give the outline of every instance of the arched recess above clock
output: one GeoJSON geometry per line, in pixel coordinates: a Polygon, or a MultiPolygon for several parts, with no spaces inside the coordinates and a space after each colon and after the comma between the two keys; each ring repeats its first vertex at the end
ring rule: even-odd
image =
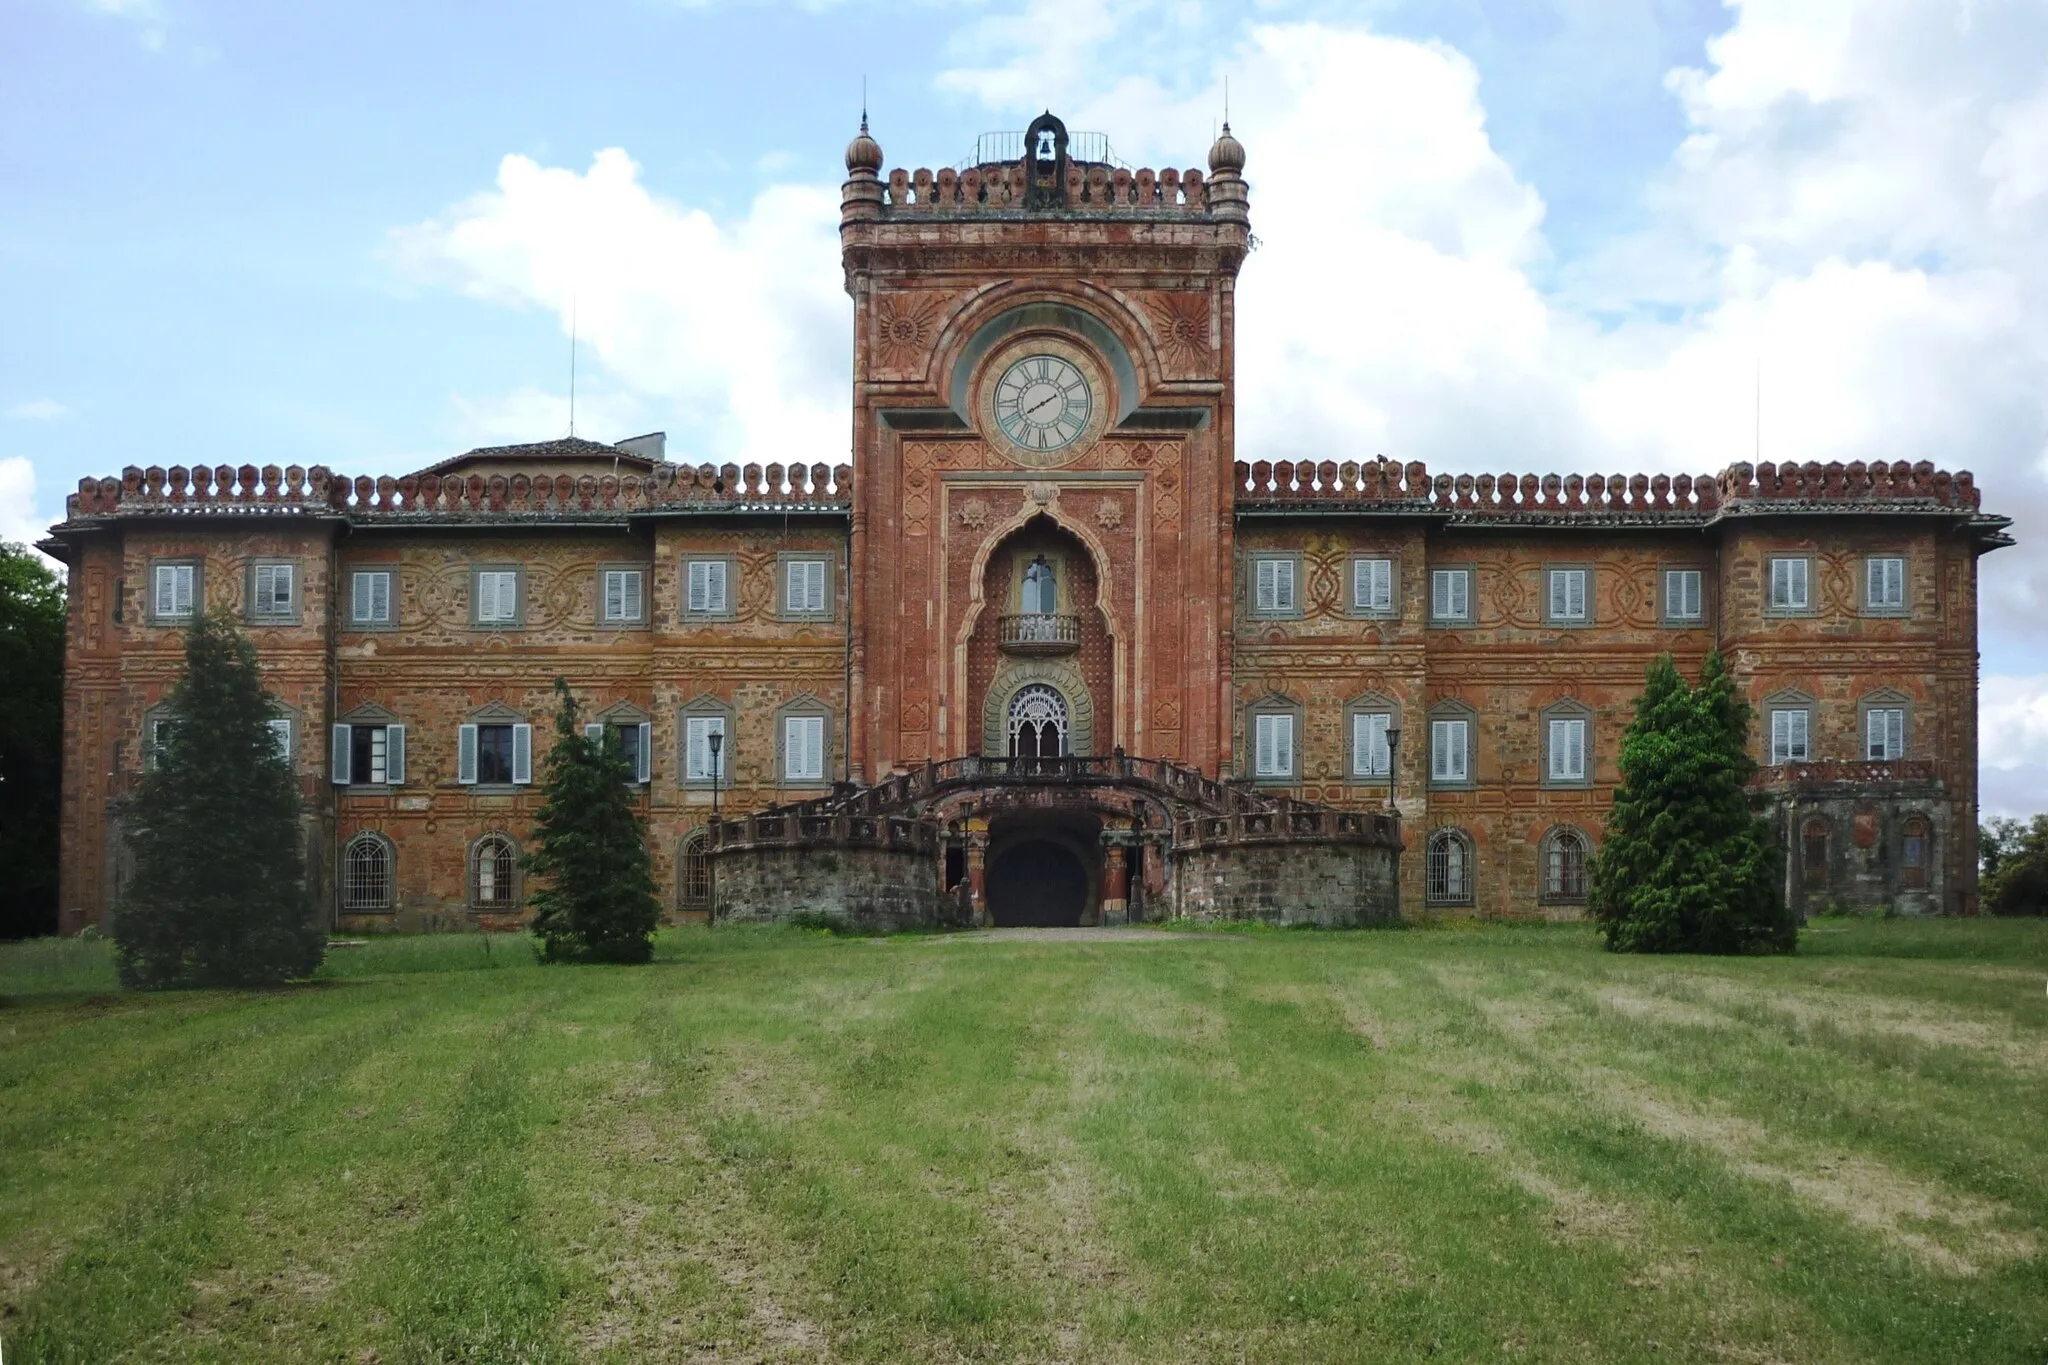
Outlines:
{"type": "Polygon", "coordinates": [[[980,361],[1010,338],[1031,331],[1061,331],[1082,341],[1099,356],[1113,377],[1116,406],[1108,426],[1117,426],[1136,409],[1140,390],[1136,366],[1125,344],[1099,318],[1073,305],[1056,302],[1037,302],[1013,307],[987,320],[973,334],[954,360],[948,388],[948,405],[969,426],[975,425],[973,379],[980,361]]]}

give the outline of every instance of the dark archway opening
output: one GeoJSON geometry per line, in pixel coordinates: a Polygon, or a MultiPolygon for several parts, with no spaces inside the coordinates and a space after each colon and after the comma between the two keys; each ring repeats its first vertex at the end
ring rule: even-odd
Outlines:
{"type": "Polygon", "coordinates": [[[998,927],[1044,927],[1079,926],[1089,901],[1089,874],[1078,855],[1062,844],[1046,839],[1029,839],[1011,845],[997,855],[987,875],[987,893],[990,916],[998,927]]]}

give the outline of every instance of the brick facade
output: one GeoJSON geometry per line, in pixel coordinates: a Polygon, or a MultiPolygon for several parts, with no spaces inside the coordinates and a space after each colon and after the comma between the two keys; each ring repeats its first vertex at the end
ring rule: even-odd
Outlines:
{"type": "MultiPolygon", "coordinates": [[[[702,872],[682,851],[711,815],[713,788],[686,775],[689,718],[718,718],[730,745],[720,811],[736,814],[867,787],[948,759],[1009,754],[1026,693],[1052,689],[1065,752],[1155,758],[1295,804],[1383,811],[1390,782],[1354,763],[1354,717],[1386,713],[1401,734],[1392,776],[1409,855],[1399,860],[1399,904],[1483,914],[1575,913],[1570,851],[1597,849],[1623,731],[1650,659],[1668,651],[1688,675],[1718,646],[1761,718],[1759,782],[1789,847],[1788,886],[1799,905],[1874,904],[1964,913],[1975,910],[1976,559],[2009,539],[1966,475],[1901,463],[1732,468],[1698,479],[1431,475],[1421,464],[1238,462],[1234,426],[1234,285],[1250,232],[1242,150],[1225,130],[1204,171],[1134,171],[1067,158],[1065,128],[1042,119],[1024,143],[1049,153],[952,172],[887,172],[866,132],[849,148],[841,247],[855,311],[852,466],[676,467],[636,440],[622,448],[575,440],[475,452],[405,477],[347,480],[322,469],[139,469],[82,484],[46,548],[71,565],[62,906],[67,931],[106,918],[121,877],[120,812],[142,769],[148,720],[181,666],[180,624],[156,614],[156,570],[190,563],[198,604],[248,614],[257,563],[293,566],[291,614],[247,626],[292,729],[321,901],[341,926],[515,925],[524,915],[516,862],[539,797],[532,785],[464,781],[462,727],[531,724],[534,768],[552,736],[552,680],[565,676],[592,711],[648,730],[650,780],[638,788],[676,914],[703,913],[702,872]],[[999,405],[1037,357],[1071,366],[1087,396],[1055,435],[1017,440],[999,405]],[[332,781],[336,725],[403,726],[402,782],[332,781]],[[360,835],[381,847],[389,904],[344,910],[342,882],[360,835]],[[791,779],[786,721],[822,718],[822,767],[791,779]],[[1431,776],[1434,720],[1466,724],[1466,772],[1431,776]],[[509,839],[511,884],[480,905],[479,841],[509,839]],[[1285,767],[1257,772],[1259,716],[1289,716],[1285,767]],[[355,620],[360,572],[388,572],[388,620],[355,620]],[[1770,763],[1772,709],[1805,711],[1802,748],[1770,763]],[[606,621],[606,574],[639,572],[638,612],[606,621]],[[1583,774],[1560,778],[1546,758],[1551,734],[1580,736],[1583,774]],[[1799,561],[1802,606],[1772,605],[1773,560],[1799,561]],[[1466,574],[1458,618],[1433,612],[1432,574],[1466,574]],[[1697,614],[1673,612],[1666,571],[1697,572],[1697,614]],[[1387,561],[1385,602],[1357,601],[1361,571],[1358,560],[1387,561]],[[692,602],[692,562],[724,580],[716,610],[692,602]],[[818,598],[791,600],[791,563],[820,564],[818,598]],[[1892,714],[1901,750],[1873,760],[1869,738],[1892,714]],[[1034,564],[1053,581],[1050,611],[1024,594],[1034,564]]],[[[1066,810],[1055,797],[950,812],[933,895],[965,894],[967,864],[1025,837],[1118,853],[1080,858],[1088,916],[1169,904],[1168,819],[1145,821],[1146,797],[1092,795],[1066,810]]],[[[1260,862],[1209,850],[1207,867],[1260,862]]]]}

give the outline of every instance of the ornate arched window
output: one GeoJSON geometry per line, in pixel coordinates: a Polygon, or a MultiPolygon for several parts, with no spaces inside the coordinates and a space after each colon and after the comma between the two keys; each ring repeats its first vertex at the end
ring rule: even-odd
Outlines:
{"type": "Polygon", "coordinates": [[[516,849],[510,838],[498,833],[480,838],[473,847],[471,857],[471,904],[478,909],[509,909],[517,903],[516,872],[516,849]]]}
{"type": "Polygon", "coordinates": [[[712,878],[707,831],[701,829],[692,832],[683,839],[678,858],[678,903],[680,909],[709,912],[712,900],[712,878]]]}
{"type": "Polygon", "coordinates": [[[1924,887],[1928,884],[1929,866],[1931,859],[1932,831],[1931,824],[1926,817],[1917,814],[1908,816],[1901,826],[1901,864],[1903,885],[1910,887],[1924,887]]]}
{"type": "Polygon", "coordinates": [[[378,834],[363,831],[352,838],[344,849],[342,869],[342,910],[352,912],[377,912],[391,909],[393,902],[393,854],[390,845],[378,834]]]}
{"type": "Polygon", "coordinates": [[[1068,753],[1069,709],[1065,698],[1049,684],[1033,683],[1022,688],[1012,697],[1008,710],[1009,755],[1022,758],[1058,757],[1068,753]]]}
{"type": "Polygon", "coordinates": [[[1469,839],[1461,829],[1441,829],[1431,835],[1428,845],[1427,870],[1427,901],[1437,904],[1469,904],[1473,895],[1472,847],[1469,839]]]}
{"type": "Polygon", "coordinates": [[[1571,902],[1584,900],[1587,895],[1589,847],[1586,837],[1575,829],[1559,829],[1551,832],[1544,844],[1544,897],[1549,900],[1571,902]]]}
{"type": "Polygon", "coordinates": [[[1826,819],[1815,815],[1805,821],[1801,834],[1801,866],[1803,883],[1811,887],[1824,887],[1828,880],[1830,827],[1826,819]]]}

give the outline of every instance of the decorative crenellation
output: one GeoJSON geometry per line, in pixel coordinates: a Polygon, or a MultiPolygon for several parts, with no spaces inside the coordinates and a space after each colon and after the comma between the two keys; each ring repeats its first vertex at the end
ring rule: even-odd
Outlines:
{"type": "Polygon", "coordinates": [[[1235,474],[1239,505],[1300,503],[1387,504],[1390,509],[1492,514],[1714,513],[1739,504],[1780,501],[1819,502],[1912,502],[1968,510],[1980,508],[1981,497],[1968,470],[1951,474],[1926,461],[1779,464],[1736,462],[1717,475],[1643,475],[1430,474],[1424,463],[1380,460],[1365,463],[1324,461],[1237,462],[1235,474]]]}
{"type": "MultiPolygon", "coordinates": [[[[891,169],[886,177],[883,204],[886,211],[911,212],[940,210],[985,211],[1021,210],[1025,206],[1028,174],[1021,161],[964,169],[891,169]]],[[[1208,211],[1210,194],[1200,169],[1130,169],[1072,162],[1067,166],[1066,203],[1069,209],[1094,209],[1110,212],[1151,210],[1198,214],[1208,211]]]]}
{"type": "Polygon", "coordinates": [[[852,471],[849,465],[759,463],[708,465],[660,465],[650,475],[417,475],[349,478],[322,467],[223,466],[125,468],[121,479],[83,479],[67,501],[67,518],[173,512],[306,514],[320,512],[422,515],[620,513],[651,512],[688,507],[774,510],[795,509],[839,510],[851,504],[852,471]]]}

